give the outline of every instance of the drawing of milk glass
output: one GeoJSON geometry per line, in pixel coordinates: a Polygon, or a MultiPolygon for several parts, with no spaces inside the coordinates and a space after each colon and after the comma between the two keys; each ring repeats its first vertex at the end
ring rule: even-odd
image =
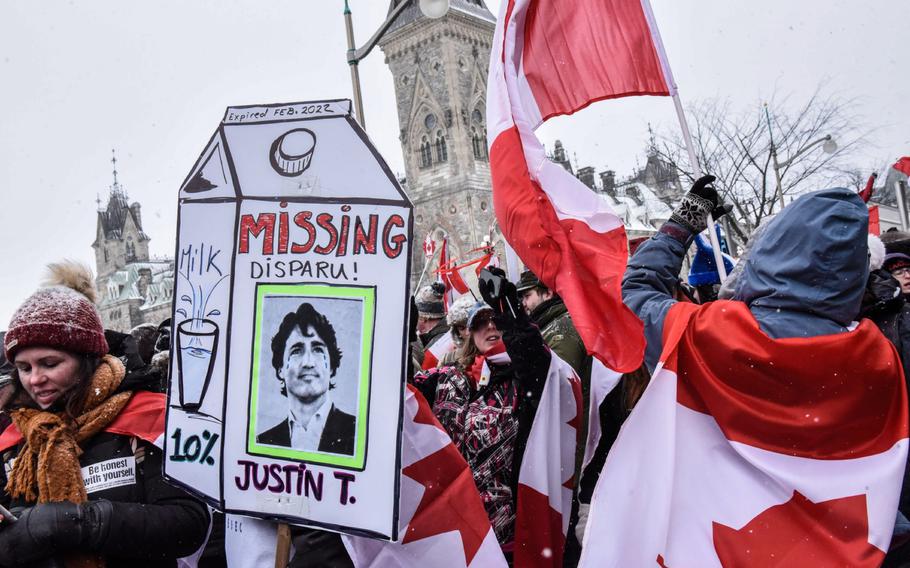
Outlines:
{"type": "Polygon", "coordinates": [[[193,411],[198,410],[201,405],[210,381],[217,351],[219,331],[218,327],[212,320],[195,318],[182,321],[177,328],[178,363],[180,404],[182,408],[193,411]]]}

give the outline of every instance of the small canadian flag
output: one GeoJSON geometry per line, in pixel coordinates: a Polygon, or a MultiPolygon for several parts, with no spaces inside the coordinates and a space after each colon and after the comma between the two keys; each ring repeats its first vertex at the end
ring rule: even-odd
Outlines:
{"type": "Polygon", "coordinates": [[[431,234],[427,234],[426,238],[423,244],[423,248],[426,258],[431,258],[435,254],[436,248],[436,242],[432,238],[431,234]]]}

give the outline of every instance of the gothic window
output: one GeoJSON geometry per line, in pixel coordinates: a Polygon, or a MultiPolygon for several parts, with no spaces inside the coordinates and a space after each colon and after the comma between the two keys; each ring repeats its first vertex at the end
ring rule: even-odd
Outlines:
{"type": "Polygon", "coordinates": [[[436,148],[437,162],[441,163],[447,161],[447,151],[446,140],[444,134],[440,129],[437,133],[436,143],[435,141],[436,148]]]}
{"type": "Polygon", "coordinates": [[[109,254],[107,248],[103,249],[104,257],[104,261],[105,263],[109,262],[109,254]]]}
{"type": "Polygon", "coordinates": [[[126,244],[126,254],[128,263],[135,260],[135,247],[133,243],[129,241],[126,244]]]}
{"type": "Polygon", "coordinates": [[[430,143],[428,140],[427,136],[423,136],[420,147],[419,158],[419,164],[420,168],[429,168],[432,164],[432,151],[430,143]]]}
{"type": "Polygon", "coordinates": [[[431,130],[437,125],[437,120],[434,114],[427,114],[424,120],[424,124],[427,130],[431,130]]]}
{"type": "Polygon", "coordinates": [[[486,135],[486,130],[483,125],[484,123],[484,117],[483,113],[479,108],[475,108],[471,115],[472,123],[471,132],[473,152],[476,160],[487,160],[486,135]]]}
{"type": "Polygon", "coordinates": [[[487,151],[485,141],[485,133],[482,131],[478,131],[477,127],[471,126],[473,152],[476,160],[487,160],[487,151]]]}

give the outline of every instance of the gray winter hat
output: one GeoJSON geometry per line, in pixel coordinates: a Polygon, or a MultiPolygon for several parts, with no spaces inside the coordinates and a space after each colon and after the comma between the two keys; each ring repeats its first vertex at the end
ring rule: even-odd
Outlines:
{"type": "Polygon", "coordinates": [[[469,315],[476,301],[470,293],[460,297],[453,302],[448,311],[446,317],[447,323],[451,326],[466,326],[469,315]]]}
{"type": "Polygon", "coordinates": [[[420,316],[429,319],[442,319],[446,314],[443,299],[445,287],[440,283],[433,283],[420,289],[415,297],[415,302],[420,316]]]}

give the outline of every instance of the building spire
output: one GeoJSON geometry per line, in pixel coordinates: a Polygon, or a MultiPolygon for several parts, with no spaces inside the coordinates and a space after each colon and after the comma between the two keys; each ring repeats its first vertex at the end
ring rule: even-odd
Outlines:
{"type": "Polygon", "coordinates": [[[118,173],[116,167],[117,160],[116,157],[116,153],[115,149],[112,149],[112,157],[111,161],[113,165],[113,182],[114,180],[113,187],[119,186],[117,177],[118,173]]]}

